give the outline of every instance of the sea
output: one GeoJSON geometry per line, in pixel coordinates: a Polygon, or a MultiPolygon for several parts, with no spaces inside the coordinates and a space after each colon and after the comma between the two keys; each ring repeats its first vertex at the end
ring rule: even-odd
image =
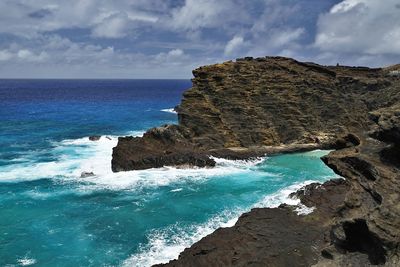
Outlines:
{"type": "MultiPolygon", "coordinates": [[[[180,103],[183,92],[192,86],[190,80],[0,80],[0,266],[150,266],[177,258],[180,252],[218,228],[233,226],[240,215],[256,207],[275,207],[283,203],[298,204],[298,200],[289,198],[290,193],[311,182],[323,182],[336,176],[319,158],[329,152],[319,150],[304,153],[270,156],[244,161],[235,161],[215,158],[217,165],[213,168],[181,168],[167,167],[146,170],[112,173],[111,168],[112,148],[117,145],[118,136],[140,136],[149,128],[178,122],[173,108],[180,103]],[[94,135],[102,135],[99,141],[90,141],[88,137],[94,135]],[[81,177],[82,172],[93,172],[95,176],[81,177]]],[[[301,215],[313,210],[299,205],[296,211],[301,215]]]]}

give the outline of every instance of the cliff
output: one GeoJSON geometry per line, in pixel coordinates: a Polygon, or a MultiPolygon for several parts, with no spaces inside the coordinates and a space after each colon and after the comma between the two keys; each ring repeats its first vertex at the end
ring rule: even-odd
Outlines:
{"type": "Polygon", "coordinates": [[[355,133],[362,132],[370,128],[372,123],[368,116],[368,112],[389,106],[399,100],[395,85],[398,77],[389,75],[392,69],[372,69],[357,67],[325,67],[310,63],[302,63],[292,59],[277,57],[246,59],[203,67],[194,70],[193,87],[185,92],[181,103],[177,108],[179,125],[168,125],[149,130],[142,138],[120,138],[118,145],[113,152],[112,171],[121,171],[175,165],[213,166],[215,162],[207,156],[211,155],[229,158],[244,158],[263,155],[267,153],[334,147],[334,143],[337,137],[349,132],[355,133]]]}
{"type": "Polygon", "coordinates": [[[167,266],[360,266],[378,265],[400,266],[400,77],[397,73],[399,66],[373,69],[360,67],[324,66],[278,57],[253,59],[249,58],[200,68],[194,71],[193,87],[184,93],[183,99],[178,108],[179,124],[150,129],[142,138],[125,137],[120,139],[113,153],[112,170],[117,171],[157,167],[164,165],[182,165],[211,166],[215,163],[208,155],[231,158],[243,158],[278,152],[305,150],[319,148],[332,148],[337,149],[323,158],[324,162],[346,180],[331,180],[323,185],[312,184],[296,193],[293,197],[298,197],[304,205],[316,208],[309,215],[297,215],[294,207],[285,205],[272,209],[255,209],[241,216],[235,226],[218,230],[182,252],[178,260],[171,261],[167,266]]]}

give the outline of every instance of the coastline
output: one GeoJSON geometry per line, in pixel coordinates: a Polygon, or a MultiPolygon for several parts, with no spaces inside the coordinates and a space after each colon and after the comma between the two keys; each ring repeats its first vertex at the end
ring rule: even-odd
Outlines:
{"type": "Polygon", "coordinates": [[[172,261],[167,266],[185,266],[192,264],[207,266],[216,262],[227,266],[253,264],[261,266],[272,260],[276,266],[292,265],[339,266],[357,264],[368,265],[385,264],[393,266],[399,263],[398,248],[400,219],[396,196],[399,192],[396,178],[400,175],[398,158],[399,152],[399,115],[400,87],[399,78],[390,74],[393,68],[336,67],[305,63],[281,57],[249,58],[203,67],[194,71],[193,87],[184,93],[184,97],[177,109],[179,125],[168,125],[148,130],[142,138],[120,138],[117,146],[113,151],[113,172],[170,165],[174,166],[185,165],[201,167],[216,165],[209,155],[232,159],[244,159],[259,156],[266,153],[279,153],[320,148],[336,149],[322,160],[339,175],[345,178],[344,182],[332,181],[301,190],[310,192],[313,197],[300,199],[304,205],[312,203],[314,208],[310,214],[302,216],[293,213],[293,208],[285,205],[275,209],[256,209],[242,216],[235,226],[218,230],[182,252],[178,260],[172,261]],[[275,233],[283,233],[287,241],[295,246],[286,245],[275,233]],[[276,250],[270,249],[282,245],[290,250],[276,250]],[[253,236],[261,232],[262,237],[253,236]],[[287,226],[281,222],[290,222],[287,226]]]}

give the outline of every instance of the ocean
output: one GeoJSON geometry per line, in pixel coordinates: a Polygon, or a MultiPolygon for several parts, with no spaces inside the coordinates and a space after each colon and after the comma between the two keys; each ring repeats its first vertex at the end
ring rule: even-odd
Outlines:
{"type": "MultiPolygon", "coordinates": [[[[255,207],[275,207],[282,203],[297,204],[296,200],[288,198],[289,194],[304,185],[314,181],[322,182],[337,176],[319,160],[328,151],[318,151],[266,157],[247,161],[235,161],[218,159],[216,168],[177,169],[173,167],[117,173],[111,172],[111,154],[119,136],[129,135],[140,136],[146,129],[169,123],[177,123],[177,117],[172,108],[180,102],[183,91],[191,87],[190,80],[0,80],[0,266],[149,266],[176,258],[182,250],[220,227],[232,226],[241,214],[255,207]],[[102,135],[100,141],[88,141],[90,135],[102,135]],[[93,172],[95,176],[81,178],[81,172],[93,172]]],[[[299,213],[311,211],[304,207],[298,209],[299,213]]]]}

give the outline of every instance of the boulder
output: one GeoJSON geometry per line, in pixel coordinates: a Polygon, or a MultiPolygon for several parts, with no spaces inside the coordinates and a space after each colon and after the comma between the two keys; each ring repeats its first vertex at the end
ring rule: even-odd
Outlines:
{"type": "Polygon", "coordinates": [[[92,141],[96,141],[100,140],[101,136],[95,135],[93,136],[89,136],[89,140],[92,141]]]}

